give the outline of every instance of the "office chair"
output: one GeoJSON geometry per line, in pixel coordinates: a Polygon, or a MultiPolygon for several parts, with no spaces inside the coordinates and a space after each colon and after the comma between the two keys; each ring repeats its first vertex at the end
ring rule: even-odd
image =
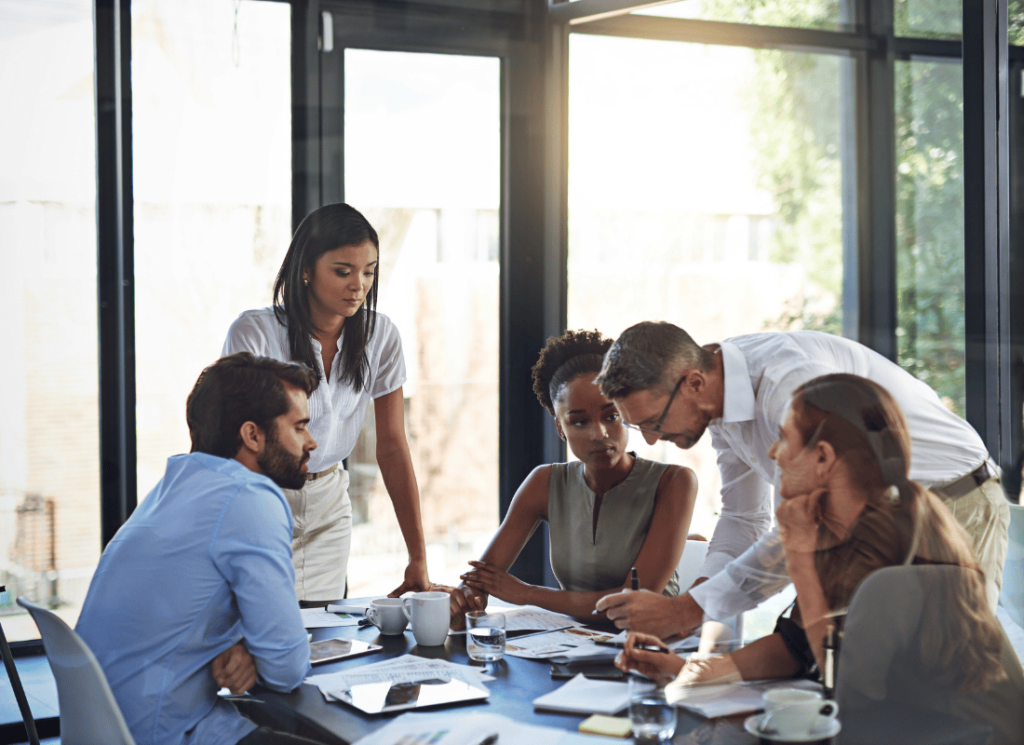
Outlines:
{"type": "MultiPolygon", "coordinates": [[[[5,635],[0,625],[0,654],[3,658],[4,663],[25,727],[30,745],[40,745],[34,718],[32,714],[17,670],[5,635]]],[[[0,593],[6,592],[6,586],[0,586],[0,593]]]]}
{"type": "Polygon", "coordinates": [[[53,613],[19,596],[17,603],[28,610],[39,629],[50,665],[57,684],[62,745],[136,745],[130,733],[100,665],[85,643],[66,623],[53,613]]]}
{"type": "MultiPolygon", "coordinates": [[[[931,669],[930,654],[921,649],[921,638],[946,639],[953,631],[941,627],[955,616],[955,586],[974,570],[951,565],[911,565],[882,568],[868,575],[855,592],[845,619],[837,672],[836,696],[843,724],[842,741],[845,745],[984,745],[993,739],[999,742],[1014,742],[1024,728],[1024,715],[1015,694],[1004,689],[961,692],[953,688],[954,683],[940,681],[931,669]]],[[[1024,674],[1003,633],[1002,662],[1009,681],[1018,689],[1024,685],[1024,674]]]]}

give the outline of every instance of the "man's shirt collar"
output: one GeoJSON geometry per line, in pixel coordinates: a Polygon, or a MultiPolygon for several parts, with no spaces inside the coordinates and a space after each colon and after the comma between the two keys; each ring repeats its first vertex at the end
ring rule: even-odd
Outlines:
{"type": "Polygon", "coordinates": [[[728,342],[721,342],[720,347],[723,359],[724,377],[723,387],[724,393],[722,423],[749,421],[755,419],[755,397],[745,357],[736,346],[728,342]]]}

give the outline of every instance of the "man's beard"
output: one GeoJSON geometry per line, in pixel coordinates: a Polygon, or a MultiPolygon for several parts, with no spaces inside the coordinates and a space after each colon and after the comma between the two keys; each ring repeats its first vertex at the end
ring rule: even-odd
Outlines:
{"type": "Polygon", "coordinates": [[[281,487],[296,490],[303,488],[306,481],[306,475],[302,469],[309,456],[307,452],[297,456],[287,451],[280,443],[276,431],[272,430],[268,434],[265,448],[262,454],[257,458],[257,462],[263,473],[281,487]]]}

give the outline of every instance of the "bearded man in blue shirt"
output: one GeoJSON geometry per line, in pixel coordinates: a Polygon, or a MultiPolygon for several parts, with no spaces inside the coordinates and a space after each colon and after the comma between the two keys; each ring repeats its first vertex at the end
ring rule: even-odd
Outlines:
{"type": "Polygon", "coordinates": [[[294,572],[291,560],[292,517],[281,488],[302,487],[310,453],[317,445],[308,431],[307,397],[317,385],[317,375],[305,367],[240,352],[223,358],[204,370],[187,400],[186,415],[192,441],[191,453],[170,457],[165,475],[106,547],[94,576],[76,630],[97,656],[137,745],[245,745],[307,741],[258,727],[216,694],[222,686],[241,694],[259,681],[272,690],[289,691],[299,686],[309,671],[309,646],[294,593],[294,572]]]}

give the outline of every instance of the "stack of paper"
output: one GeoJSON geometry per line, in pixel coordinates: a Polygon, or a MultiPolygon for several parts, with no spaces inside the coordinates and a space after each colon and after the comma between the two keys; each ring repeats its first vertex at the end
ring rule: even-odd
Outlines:
{"type": "Polygon", "coordinates": [[[339,672],[309,676],[305,682],[317,686],[328,701],[341,701],[340,694],[350,690],[353,686],[367,684],[388,682],[393,683],[413,683],[429,680],[457,680],[482,690],[487,690],[483,683],[495,679],[485,673],[485,669],[461,665],[438,659],[431,659],[410,655],[403,656],[339,672]]]}
{"type": "Polygon", "coordinates": [[[621,682],[587,679],[581,674],[573,678],[561,687],[534,700],[534,708],[562,712],[585,714],[615,714],[626,708],[629,704],[628,684],[621,682]]]}
{"type": "Polygon", "coordinates": [[[532,745],[621,745],[622,741],[601,737],[581,735],[550,727],[524,724],[496,714],[484,713],[466,713],[454,718],[450,714],[408,713],[398,717],[386,725],[356,741],[354,745],[475,745],[491,734],[499,734],[498,744],[528,743],[532,745]]]}
{"type": "Polygon", "coordinates": [[[305,629],[356,626],[363,616],[362,612],[354,614],[329,612],[319,608],[308,608],[300,610],[305,629]]]}

